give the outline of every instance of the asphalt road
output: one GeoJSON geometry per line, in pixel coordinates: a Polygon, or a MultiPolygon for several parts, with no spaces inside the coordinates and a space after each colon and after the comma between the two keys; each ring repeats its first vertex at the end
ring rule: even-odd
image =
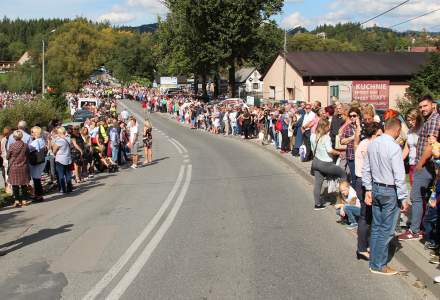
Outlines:
{"type": "MultiPolygon", "coordinates": [[[[154,113],[151,117],[156,129],[153,134],[155,164],[135,170],[128,169],[115,176],[100,176],[95,181],[83,186],[69,198],[50,197],[51,201],[22,209],[0,211],[0,248],[9,252],[0,258],[0,299],[284,299],[420,299],[420,294],[399,277],[383,277],[369,273],[367,263],[355,259],[355,242],[351,233],[335,223],[335,217],[330,210],[314,212],[311,185],[279,160],[252,144],[231,138],[226,138],[184,128],[154,113]]],[[[141,110],[136,102],[123,102],[133,111],[141,115],[141,110]]]]}

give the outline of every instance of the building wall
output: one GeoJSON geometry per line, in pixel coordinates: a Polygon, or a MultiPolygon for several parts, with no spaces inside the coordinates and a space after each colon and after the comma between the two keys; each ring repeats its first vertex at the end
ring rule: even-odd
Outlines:
{"type": "Polygon", "coordinates": [[[246,92],[249,93],[257,93],[261,94],[263,91],[263,81],[260,80],[261,76],[261,75],[256,69],[249,77],[246,81],[246,92]],[[258,89],[254,89],[254,83],[258,83],[258,89]]]}
{"type": "Polygon", "coordinates": [[[390,85],[389,98],[389,107],[392,108],[397,108],[397,101],[405,96],[406,92],[406,91],[409,87],[409,85],[405,84],[407,85],[390,85]]]}
{"type": "MultiPolygon", "coordinates": [[[[275,61],[272,66],[266,74],[264,78],[263,85],[263,99],[271,99],[271,87],[275,87],[275,95],[274,100],[283,100],[284,96],[283,87],[283,79],[284,59],[279,55],[275,61]]],[[[286,66],[286,96],[287,100],[303,100],[306,95],[306,91],[304,91],[303,82],[302,78],[288,63],[286,66]],[[293,96],[289,98],[289,89],[291,89],[293,96]]]]}
{"type": "MultiPolygon", "coordinates": [[[[328,105],[328,85],[326,86],[314,86],[312,85],[310,89],[310,100],[311,102],[316,101],[320,101],[323,107],[328,105]]],[[[309,87],[305,86],[306,89],[309,87]]],[[[308,97],[307,99],[304,100],[308,100],[308,97]]]]}
{"type": "MultiPolygon", "coordinates": [[[[283,75],[284,61],[283,57],[279,55],[264,77],[263,98],[266,99],[283,100],[284,95],[283,90],[283,75]],[[271,87],[275,87],[275,97],[271,98],[271,87]]],[[[308,86],[304,84],[302,77],[287,63],[286,70],[286,100],[297,100],[306,101],[309,99],[308,94],[309,90],[308,86]],[[289,88],[294,90],[294,97],[289,97],[289,88]]],[[[327,84],[319,83],[312,84],[310,88],[310,101],[321,101],[322,105],[325,106],[330,105],[328,81],[327,84]]],[[[389,98],[389,108],[397,108],[397,100],[404,97],[406,93],[406,89],[410,86],[407,84],[390,84],[389,98]]],[[[343,79],[349,81],[351,79],[343,79]]]]}

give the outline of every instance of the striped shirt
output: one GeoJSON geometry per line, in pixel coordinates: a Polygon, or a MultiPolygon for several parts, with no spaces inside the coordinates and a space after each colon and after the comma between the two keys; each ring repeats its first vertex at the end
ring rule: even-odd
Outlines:
{"type": "Polygon", "coordinates": [[[439,137],[440,123],[440,116],[435,110],[425,122],[421,130],[420,129],[419,137],[416,148],[417,155],[416,156],[416,165],[422,156],[428,143],[429,136],[433,136],[437,138],[439,137]]]}

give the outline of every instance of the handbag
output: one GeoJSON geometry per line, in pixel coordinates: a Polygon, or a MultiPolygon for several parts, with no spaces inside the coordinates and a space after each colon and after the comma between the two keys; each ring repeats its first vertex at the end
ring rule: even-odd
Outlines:
{"type": "Polygon", "coordinates": [[[310,170],[310,174],[311,176],[315,176],[315,172],[313,164],[314,162],[317,149],[319,142],[322,136],[320,136],[317,141],[316,143],[316,147],[315,147],[313,155],[313,159],[310,170]]]}
{"type": "Polygon", "coordinates": [[[313,156],[312,165],[310,167],[310,175],[315,176],[315,167],[314,169],[313,164],[315,161],[316,149],[318,149],[319,140],[320,140],[322,136],[320,136],[318,140],[317,139],[316,144],[315,151],[313,151],[313,156]]]}
{"type": "Polygon", "coordinates": [[[29,153],[29,161],[30,165],[34,165],[32,166],[38,165],[44,162],[45,162],[46,155],[46,151],[45,146],[43,149],[42,147],[39,151],[35,149],[29,153]]]}

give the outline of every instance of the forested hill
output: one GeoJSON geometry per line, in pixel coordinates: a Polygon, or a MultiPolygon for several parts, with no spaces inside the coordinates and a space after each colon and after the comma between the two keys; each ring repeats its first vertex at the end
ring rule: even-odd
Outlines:
{"type": "Polygon", "coordinates": [[[151,24],[143,25],[134,27],[130,26],[124,26],[119,28],[122,30],[135,31],[141,33],[145,33],[149,32],[153,33],[157,31],[158,27],[158,23],[153,23],[151,24]]]}

